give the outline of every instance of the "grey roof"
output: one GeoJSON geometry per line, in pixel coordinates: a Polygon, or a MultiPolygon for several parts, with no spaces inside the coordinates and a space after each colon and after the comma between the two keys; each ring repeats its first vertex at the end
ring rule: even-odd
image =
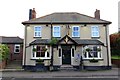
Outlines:
{"type": "MultiPolygon", "coordinates": [[[[87,39],[73,39],[77,44],[82,45],[104,45],[101,41],[97,40],[87,39]]],[[[33,41],[29,44],[31,45],[44,44],[42,45],[46,44],[50,44],[50,41],[52,40],[48,39],[37,39],[33,41]]]]}
{"type": "Polygon", "coordinates": [[[49,44],[51,40],[49,39],[37,39],[33,41],[29,44],[31,45],[44,44],[49,44]]]}
{"type": "Polygon", "coordinates": [[[77,42],[78,44],[87,45],[104,45],[101,41],[97,40],[89,39],[74,39],[76,43],[77,42]]]}
{"type": "Polygon", "coordinates": [[[7,44],[23,44],[23,39],[22,39],[19,37],[8,37],[0,36],[0,43],[7,44]]]}
{"type": "Polygon", "coordinates": [[[65,12],[61,13],[54,13],[44,16],[34,19],[32,19],[28,21],[22,22],[22,24],[36,24],[51,23],[82,23],[85,24],[83,23],[88,24],[94,24],[92,23],[97,24],[110,24],[111,22],[100,19],[99,20],[89,16],[82,14],[74,12],[65,12]]]}

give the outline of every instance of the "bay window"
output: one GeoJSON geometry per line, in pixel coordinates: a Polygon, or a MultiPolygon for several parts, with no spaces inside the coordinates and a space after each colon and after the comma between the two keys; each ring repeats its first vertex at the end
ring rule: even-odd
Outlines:
{"type": "Polygon", "coordinates": [[[45,59],[50,57],[50,54],[48,50],[48,47],[43,45],[35,45],[34,47],[33,45],[32,54],[32,58],[37,59],[42,58],[40,59],[45,59]]]}
{"type": "Polygon", "coordinates": [[[83,56],[85,59],[97,59],[102,58],[101,54],[101,50],[100,46],[88,46],[90,47],[87,46],[82,49],[84,49],[83,56]]]}

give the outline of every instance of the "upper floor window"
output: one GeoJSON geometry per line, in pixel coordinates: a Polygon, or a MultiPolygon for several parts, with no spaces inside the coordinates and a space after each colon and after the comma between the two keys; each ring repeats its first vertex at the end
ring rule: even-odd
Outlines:
{"type": "Polygon", "coordinates": [[[14,53],[20,53],[20,45],[19,44],[15,44],[14,47],[14,53]]]}
{"type": "Polygon", "coordinates": [[[80,37],[80,27],[78,26],[73,26],[72,29],[72,37],[80,37]]]}
{"type": "Polygon", "coordinates": [[[97,26],[92,26],[91,29],[91,37],[99,37],[99,27],[97,26]]]}
{"type": "Polygon", "coordinates": [[[53,26],[53,37],[60,37],[60,26],[53,26]]]}
{"type": "Polygon", "coordinates": [[[35,26],[34,29],[34,37],[41,37],[41,27],[39,26],[35,26]]]}

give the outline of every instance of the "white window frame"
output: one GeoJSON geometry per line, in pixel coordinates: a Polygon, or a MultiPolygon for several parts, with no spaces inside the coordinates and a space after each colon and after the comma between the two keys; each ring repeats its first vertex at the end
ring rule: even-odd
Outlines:
{"type": "MultiPolygon", "coordinates": [[[[88,48],[90,47],[86,46],[84,47],[83,48],[83,59],[103,59],[102,56],[102,48],[103,47],[99,46],[96,47],[101,49],[101,52],[97,52],[98,57],[89,57],[89,53],[87,51],[86,53],[86,57],[84,57],[84,53],[85,47],[88,48]],[[101,54],[101,58],[100,56],[101,54]]],[[[92,47],[93,47],[93,46],[92,45],[92,47]]]]}
{"type": "MultiPolygon", "coordinates": [[[[32,46],[30,47],[32,47],[31,50],[31,58],[34,59],[50,59],[51,57],[51,53],[50,52],[51,50],[48,51],[48,50],[45,52],[45,57],[36,57],[36,52],[33,52],[33,48],[36,48],[38,46],[36,45],[32,46]],[[47,57],[47,52],[49,52],[49,57],[47,57]],[[34,53],[34,58],[33,56],[34,53]]],[[[45,47],[48,49],[48,46],[46,45],[45,47]]],[[[37,45],[40,46],[45,46],[43,45],[37,45]]]]}
{"type": "Polygon", "coordinates": [[[99,26],[91,26],[91,37],[100,37],[99,30],[99,26]],[[97,28],[98,30],[99,31],[94,31],[93,28],[97,28]],[[99,34],[96,36],[94,36],[94,32],[95,33],[99,34]]]}
{"type": "Polygon", "coordinates": [[[41,37],[42,28],[43,27],[40,26],[34,26],[34,38],[35,37],[41,37]],[[41,28],[41,30],[40,31],[36,31],[35,30],[36,27],[37,27],[41,28]],[[40,36],[37,35],[37,36],[35,34],[37,32],[37,33],[40,32],[40,36]]]}
{"type": "Polygon", "coordinates": [[[72,26],[72,37],[80,37],[80,26],[72,26]],[[78,32],[78,36],[74,36],[73,34],[74,32],[78,32]],[[74,27],[78,27],[78,31],[74,31],[74,27]]]}
{"type": "Polygon", "coordinates": [[[14,47],[14,53],[20,53],[20,44],[15,44],[14,47]],[[16,49],[19,49],[19,52],[16,52],[16,49]],[[19,48],[16,48],[17,47],[19,48]]]}
{"type": "Polygon", "coordinates": [[[59,26],[53,26],[53,38],[54,37],[61,37],[61,27],[59,26]],[[55,27],[59,28],[59,32],[58,30],[59,35],[57,36],[55,36],[54,32],[55,33],[56,32],[58,32],[54,30],[55,27]]]}

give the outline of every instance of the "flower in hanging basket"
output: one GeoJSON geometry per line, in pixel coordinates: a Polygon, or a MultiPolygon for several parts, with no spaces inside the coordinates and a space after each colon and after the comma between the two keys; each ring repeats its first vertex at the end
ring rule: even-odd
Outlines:
{"type": "Polygon", "coordinates": [[[88,52],[92,51],[92,49],[88,48],[85,50],[88,52]]]}
{"type": "Polygon", "coordinates": [[[45,61],[42,59],[38,59],[36,60],[37,64],[45,64],[43,62],[45,61]]]}
{"type": "Polygon", "coordinates": [[[92,59],[88,61],[92,62],[98,62],[98,60],[94,59],[92,59]]]}
{"type": "Polygon", "coordinates": [[[48,48],[43,48],[43,52],[44,50],[46,53],[47,49],[48,48]]]}
{"type": "Polygon", "coordinates": [[[35,48],[32,49],[34,53],[35,52],[38,50],[35,48]]]}
{"type": "Polygon", "coordinates": [[[97,48],[97,51],[100,52],[102,50],[99,48],[97,48]]]}

